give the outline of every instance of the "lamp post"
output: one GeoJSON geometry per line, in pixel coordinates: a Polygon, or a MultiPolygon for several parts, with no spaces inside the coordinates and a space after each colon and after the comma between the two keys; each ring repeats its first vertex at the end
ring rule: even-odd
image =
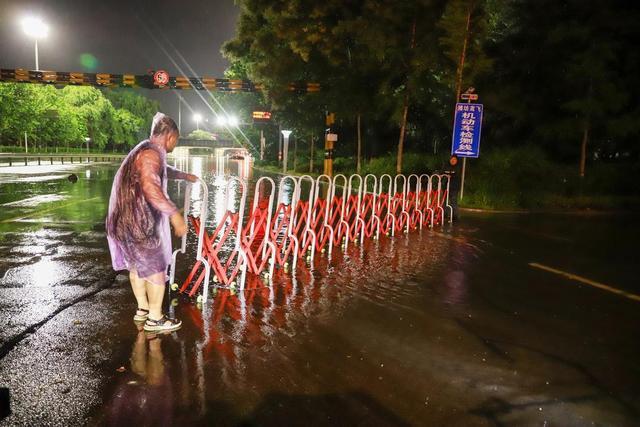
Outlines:
{"type": "Polygon", "coordinates": [[[202,117],[199,113],[195,113],[197,114],[194,114],[193,118],[196,122],[197,130],[199,130],[199,123],[202,118],[202,117]]]}
{"type": "Polygon", "coordinates": [[[26,17],[21,22],[24,33],[35,40],[35,69],[39,71],[38,44],[38,39],[43,39],[47,37],[49,32],[49,28],[47,24],[39,18],[35,17],[26,17]]]}
{"type": "Polygon", "coordinates": [[[288,146],[289,142],[289,137],[292,132],[293,131],[287,130],[282,130],[281,132],[284,138],[283,161],[283,173],[286,173],[287,169],[288,146]]]}

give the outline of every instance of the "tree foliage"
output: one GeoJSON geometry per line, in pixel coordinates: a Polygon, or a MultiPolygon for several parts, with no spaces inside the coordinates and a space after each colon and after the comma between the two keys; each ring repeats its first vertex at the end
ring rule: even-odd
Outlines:
{"type": "Polygon", "coordinates": [[[337,111],[340,140],[337,148],[344,156],[355,153],[354,124],[362,114],[368,155],[376,155],[394,151],[396,139],[392,137],[403,125],[403,111],[407,110],[406,135],[409,150],[420,152],[448,151],[453,107],[459,77],[463,91],[470,86],[475,86],[486,109],[482,146],[535,144],[552,156],[574,163],[580,156],[580,146],[588,140],[588,157],[592,162],[608,158],[638,158],[638,86],[633,84],[640,57],[637,51],[639,8],[631,1],[527,0],[382,0],[326,1],[242,0],[237,36],[225,44],[223,51],[235,69],[240,69],[250,78],[265,84],[267,102],[272,106],[279,121],[304,133],[324,131],[323,112],[337,111]],[[287,84],[298,81],[317,82],[322,85],[321,93],[300,95],[287,91],[287,84]]]}
{"type": "Polygon", "coordinates": [[[0,145],[19,145],[23,143],[25,131],[29,140],[41,146],[80,147],[86,143],[84,138],[91,138],[91,146],[95,149],[115,148],[124,149],[133,145],[148,134],[151,118],[158,109],[158,104],[134,93],[118,90],[101,90],[90,87],[65,87],[61,89],[46,85],[3,83],[0,86],[0,145]]]}

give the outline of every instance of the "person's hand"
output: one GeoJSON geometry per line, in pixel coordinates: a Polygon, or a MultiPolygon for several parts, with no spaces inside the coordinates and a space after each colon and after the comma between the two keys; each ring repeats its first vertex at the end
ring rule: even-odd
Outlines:
{"type": "Polygon", "coordinates": [[[185,180],[186,179],[188,181],[193,183],[197,181],[198,179],[198,177],[196,175],[192,174],[186,174],[185,180]]]}
{"type": "Polygon", "coordinates": [[[178,237],[183,237],[187,231],[187,227],[182,214],[179,211],[170,216],[170,222],[174,229],[174,234],[178,237]]]}

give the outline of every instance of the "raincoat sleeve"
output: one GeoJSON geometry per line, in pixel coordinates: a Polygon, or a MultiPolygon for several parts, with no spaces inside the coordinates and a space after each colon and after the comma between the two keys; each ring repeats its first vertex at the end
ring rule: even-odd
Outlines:
{"type": "Polygon", "coordinates": [[[152,205],[155,209],[164,214],[169,216],[179,211],[173,202],[167,198],[163,190],[161,178],[162,166],[160,157],[154,150],[144,150],[137,156],[135,168],[139,171],[140,182],[143,194],[147,202],[152,205]]]}
{"type": "Polygon", "coordinates": [[[188,174],[173,167],[169,165],[167,165],[167,175],[169,179],[179,180],[183,180],[187,179],[188,174]]]}

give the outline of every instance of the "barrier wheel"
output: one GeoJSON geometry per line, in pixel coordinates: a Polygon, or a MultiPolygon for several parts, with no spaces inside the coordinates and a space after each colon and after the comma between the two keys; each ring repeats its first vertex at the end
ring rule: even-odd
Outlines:
{"type": "Polygon", "coordinates": [[[177,283],[172,283],[170,287],[171,290],[175,292],[176,291],[180,288],[179,287],[177,283]]]}
{"type": "Polygon", "coordinates": [[[171,300],[171,306],[175,307],[176,306],[180,303],[179,302],[177,298],[175,298],[171,300]]]}
{"type": "Polygon", "coordinates": [[[201,304],[203,299],[202,295],[198,295],[197,299],[196,297],[196,302],[197,304],[201,304]]]}

